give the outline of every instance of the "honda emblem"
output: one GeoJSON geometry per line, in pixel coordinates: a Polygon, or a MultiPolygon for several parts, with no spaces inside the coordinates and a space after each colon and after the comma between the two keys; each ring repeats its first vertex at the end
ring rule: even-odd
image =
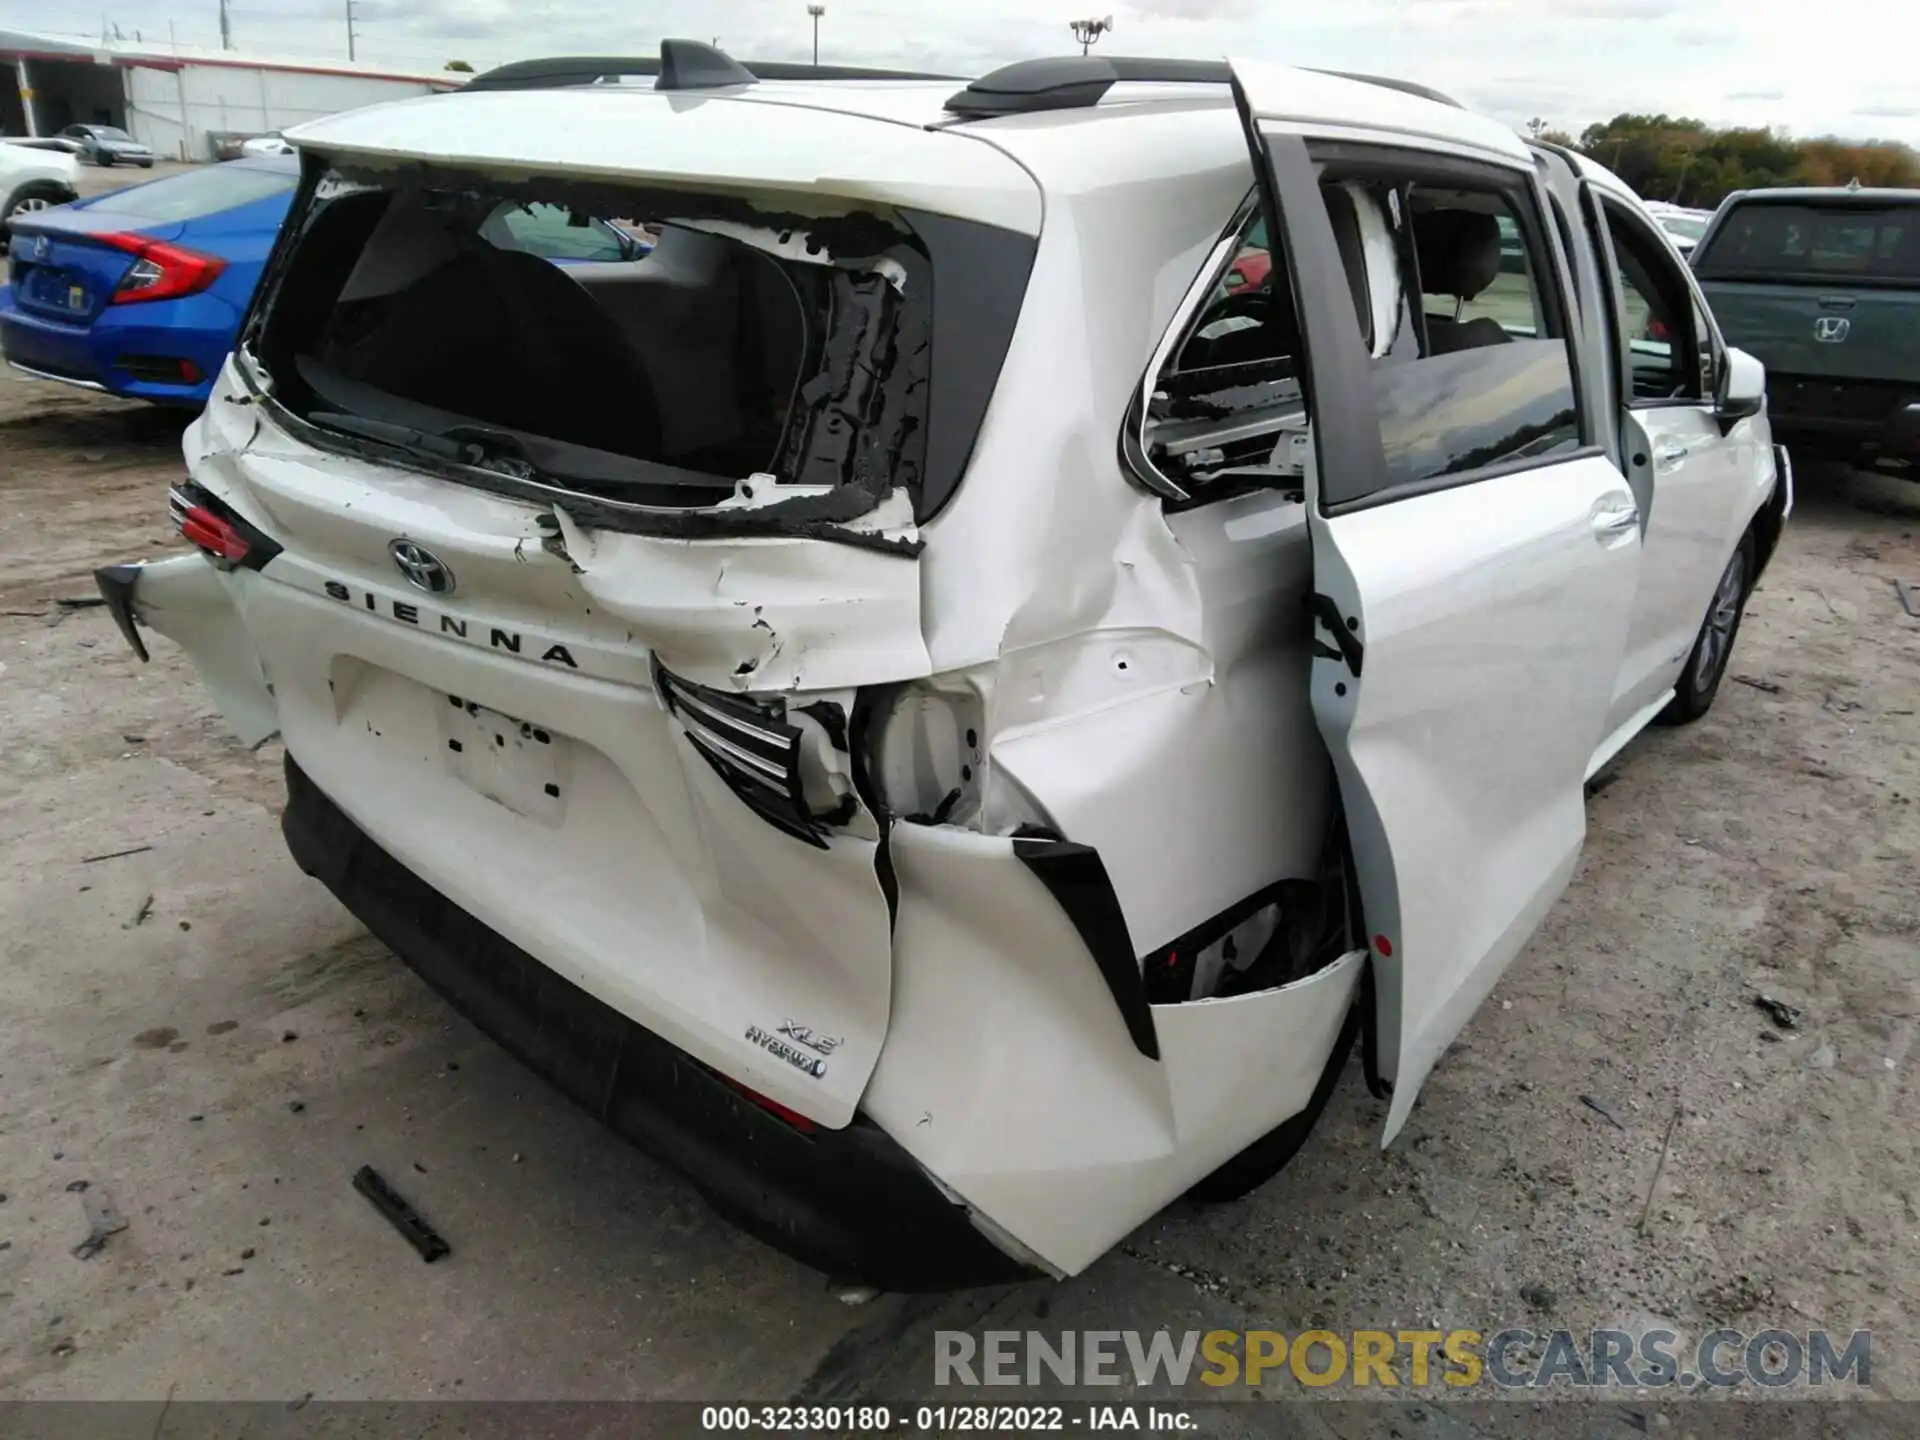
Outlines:
{"type": "Polygon", "coordinates": [[[1817,341],[1825,343],[1839,343],[1846,340],[1850,331],[1850,319],[1846,317],[1832,316],[1824,316],[1817,319],[1814,328],[1814,336],[1817,341]]]}

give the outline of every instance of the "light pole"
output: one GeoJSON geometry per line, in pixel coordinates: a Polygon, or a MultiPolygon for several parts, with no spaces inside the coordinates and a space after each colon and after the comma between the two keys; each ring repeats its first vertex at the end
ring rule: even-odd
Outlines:
{"type": "Polygon", "coordinates": [[[813,66],[817,68],[819,63],[819,29],[820,21],[825,12],[825,4],[812,3],[807,5],[807,12],[812,19],[813,35],[813,55],[812,60],[813,66]]]}
{"type": "Polygon", "coordinates": [[[1099,40],[1103,35],[1111,32],[1114,27],[1113,16],[1099,18],[1074,20],[1070,22],[1070,30],[1082,46],[1083,56],[1089,53],[1091,45],[1099,40]]]}

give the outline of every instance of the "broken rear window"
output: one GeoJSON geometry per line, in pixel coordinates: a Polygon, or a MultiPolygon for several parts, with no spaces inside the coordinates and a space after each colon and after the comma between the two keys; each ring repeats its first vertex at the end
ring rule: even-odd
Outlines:
{"type": "Polygon", "coordinates": [[[391,174],[324,174],[297,218],[246,349],[277,400],[322,442],[395,448],[484,484],[527,482],[658,510],[781,513],[830,524],[852,521],[902,489],[920,520],[937,510],[958,483],[1007,347],[1032,262],[1032,238],[946,217],[862,208],[808,217],[767,213],[729,195],[692,196],[557,179],[487,183],[410,165],[402,182],[391,174]],[[936,316],[935,279],[952,299],[936,316]]]}

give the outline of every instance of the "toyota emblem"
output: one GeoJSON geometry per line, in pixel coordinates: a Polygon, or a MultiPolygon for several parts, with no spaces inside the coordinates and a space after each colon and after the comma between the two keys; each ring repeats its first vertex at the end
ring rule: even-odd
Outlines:
{"type": "Polygon", "coordinates": [[[397,567],[408,582],[419,590],[436,595],[450,594],[455,589],[455,577],[451,568],[424,547],[407,540],[393,540],[389,546],[389,551],[397,567]]]}

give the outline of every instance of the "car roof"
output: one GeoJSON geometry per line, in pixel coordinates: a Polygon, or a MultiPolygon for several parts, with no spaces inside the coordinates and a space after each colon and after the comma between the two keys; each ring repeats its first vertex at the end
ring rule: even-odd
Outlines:
{"type": "MultiPolygon", "coordinates": [[[[1078,190],[1094,175],[1106,185],[1164,175],[1169,144],[1190,145],[1195,169],[1246,164],[1245,142],[1222,65],[1178,62],[1208,73],[1210,83],[1129,79],[1101,81],[1092,100],[1048,103],[992,115],[954,113],[964,83],[953,79],[761,79],[711,88],[661,90],[649,77],[521,88],[494,86],[393,102],[308,122],[288,131],[290,141],[324,155],[361,157],[378,168],[378,157],[549,176],[560,173],[665,185],[714,183],[859,198],[973,218],[1030,233],[1040,230],[1040,190],[1078,190]]],[[[1301,119],[1336,130],[1362,128],[1386,114],[1393,130],[1525,159],[1526,151],[1513,131],[1441,99],[1382,87],[1383,82],[1282,67],[1262,67],[1266,83],[1280,75],[1301,119]]]]}
{"type": "Polygon", "coordinates": [[[1920,189],[1842,186],[1822,187],[1805,186],[1761,189],[1738,192],[1732,199],[1739,203],[1800,203],[1880,205],[1920,203],[1920,189]]]}

